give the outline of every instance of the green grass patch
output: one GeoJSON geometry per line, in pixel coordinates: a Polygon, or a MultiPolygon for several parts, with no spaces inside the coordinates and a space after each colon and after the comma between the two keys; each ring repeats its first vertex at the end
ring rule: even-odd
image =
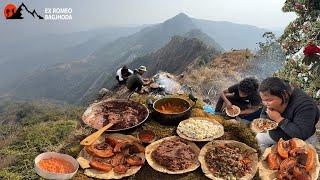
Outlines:
{"type": "Polygon", "coordinates": [[[82,108],[79,108],[71,106],[63,106],[46,102],[10,102],[0,107],[0,117],[3,117],[0,128],[0,141],[8,143],[4,146],[0,147],[0,158],[2,162],[4,162],[0,169],[0,179],[39,179],[39,178],[34,169],[34,160],[36,156],[44,152],[51,151],[59,152],[62,147],[66,145],[68,139],[73,136],[79,121],[80,116],[82,113],[82,108]],[[11,141],[7,140],[11,137],[11,141]]]}

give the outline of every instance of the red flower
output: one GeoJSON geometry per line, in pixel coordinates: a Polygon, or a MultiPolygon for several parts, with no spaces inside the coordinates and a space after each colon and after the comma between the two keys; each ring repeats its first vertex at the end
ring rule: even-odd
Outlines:
{"type": "Polygon", "coordinates": [[[310,45],[308,45],[305,47],[303,52],[305,56],[308,56],[316,53],[320,53],[320,47],[317,47],[319,46],[308,44],[310,45]]]}
{"type": "Polygon", "coordinates": [[[295,3],[295,9],[299,9],[298,10],[303,8],[303,5],[300,3],[295,3]]]}

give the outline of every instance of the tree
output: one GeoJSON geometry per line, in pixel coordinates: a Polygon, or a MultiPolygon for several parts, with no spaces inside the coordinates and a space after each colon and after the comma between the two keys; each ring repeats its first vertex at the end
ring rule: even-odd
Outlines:
{"type": "Polygon", "coordinates": [[[259,42],[258,45],[258,49],[256,53],[255,57],[252,61],[252,70],[255,76],[256,76],[260,79],[263,79],[272,75],[274,72],[279,70],[283,66],[285,59],[285,54],[283,50],[282,50],[279,42],[278,42],[276,37],[274,33],[270,32],[265,32],[262,37],[264,38],[263,41],[259,42]]]}
{"type": "Polygon", "coordinates": [[[297,18],[287,26],[283,34],[279,40],[283,49],[285,50],[287,57],[285,65],[280,71],[275,74],[275,75],[288,80],[292,82],[297,86],[302,88],[310,95],[319,101],[320,99],[320,73],[317,73],[320,64],[318,61],[312,62],[307,62],[303,61],[303,57],[294,58],[294,55],[298,55],[305,46],[306,46],[309,39],[315,39],[314,43],[320,46],[320,9],[318,8],[319,4],[313,0],[287,0],[284,5],[282,9],[285,12],[294,12],[297,14],[297,18]]]}

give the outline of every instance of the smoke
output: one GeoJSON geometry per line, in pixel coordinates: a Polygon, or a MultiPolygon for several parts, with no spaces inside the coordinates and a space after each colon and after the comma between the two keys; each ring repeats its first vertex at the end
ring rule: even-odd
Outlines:
{"type": "Polygon", "coordinates": [[[261,48],[257,51],[255,56],[250,60],[250,67],[248,71],[247,76],[253,76],[259,79],[260,80],[262,80],[273,75],[276,72],[284,66],[285,58],[285,54],[283,50],[281,48],[279,43],[275,42],[274,42],[266,48],[261,48]]]}

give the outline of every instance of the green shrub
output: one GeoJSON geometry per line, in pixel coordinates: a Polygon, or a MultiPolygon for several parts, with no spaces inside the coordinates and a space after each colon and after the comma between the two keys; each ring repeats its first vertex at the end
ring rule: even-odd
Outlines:
{"type": "Polygon", "coordinates": [[[1,106],[2,112],[0,112],[0,118],[6,119],[0,127],[0,140],[3,141],[11,136],[12,141],[7,142],[8,144],[1,147],[0,150],[0,159],[7,164],[0,168],[0,179],[39,179],[34,170],[34,160],[36,156],[44,152],[51,151],[58,151],[74,133],[76,129],[80,116],[82,113],[82,108],[78,108],[71,106],[67,106],[65,107],[46,102],[44,103],[31,102],[27,103],[19,102],[11,102],[1,106]],[[8,157],[12,157],[9,160],[8,157]]]}

